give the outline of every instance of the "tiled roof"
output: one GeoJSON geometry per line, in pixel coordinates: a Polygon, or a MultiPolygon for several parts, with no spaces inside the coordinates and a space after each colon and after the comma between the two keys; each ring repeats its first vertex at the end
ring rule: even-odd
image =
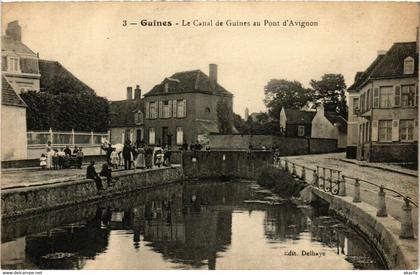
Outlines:
{"type": "MultiPolygon", "coordinates": [[[[145,96],[157,95],[165,93],[165,83],[169,83],[169,93],[177,93],[200,92],[213,93],[210,87],[210,81],[209,77],[200,70],[194,70],[192,71],[178,72],[169,77],[164,79],[161,83],[153,87],[149,92],[144,95],[145,96]]],[[[217,85],[215,93],[226,94],[224,95],[233,95],[224,88],[218,84],[217,85]]]]}
{"type": "Polygon", "coordinates": [[[110,123],[110,127],[131,127],[135,125],[134,117],[134,113],[140,110],[144,113],[144,100],[121,100],[119,101],[110,101],[110,112],[111,118],[110,123]]]}
{"type": "Polygon", "coordinates": [[[21,107],[28,107],[25,103],[21,98],[15,91],[11,85],[9,83],[3,75],[1,80],[2,82],[1,103],[3,105],[7,105],[21,107]]]}
{"type": "Polygon", "coordinates": [[[2,35],[2,44],[1,46],[2,50],[6,50],[15,52],[17,54],[27,54],[31,55],[36,56],[36,55],[31,49],[21,42],[14,39],[10,36],[6,35],[2,35]]]}
{"type": "Polygon", "coordinates": [[[55,61],[44,60],[40,59],[39,62],[39,68],[41,76],[40,82],[41,90],[46,92],[52,85],[58,81],[62,81],[63,78],[71,81],[71,86],[80,91],[86,91],[93,92],[93,89],[91,88],[76,77],[61,64],[59,62],[55,61]]]}
{"type": "Polygon", "coordinates": [[[336,123],[337,123],[338,130],[344,133],[347,133],[347,121],[340,115],[334,112],[324,112],[324,116],[334,125],[336,123]]]}
{"type": "Polygon", "coordinates": [[[361,88],[368,79],[394,78],[409,77],[416,77],[418,74],[418,55],[416,52],[416,42],[406,42],[402,43],[394,43],[392,47],[387,51],[385,55],[379,55],[369,67],[361,74],[358,73],[354,83],[347,89],[350,91],[356,91],[361,88]],[[404,60],[408,57],[414,58],[415,64],[415,69],[413,74],[404,74],[404,60]]]}
{"type": "Polygon", "coordinates": [[[313,119],[316,114],[316,112],[310,111],[304,111],[296,109],[285,109],[286,118],[288,124],[311,124],[313,119]]]}

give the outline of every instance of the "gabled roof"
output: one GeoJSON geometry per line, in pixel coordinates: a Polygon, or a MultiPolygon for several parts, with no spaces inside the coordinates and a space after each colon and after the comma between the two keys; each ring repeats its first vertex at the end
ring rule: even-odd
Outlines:
{"type": "Polygon", "coordinates": [[[324,115],[331,124],[336,124],[340,132],[347,133],[347,121],[340,115],[334,112],[324,112],[324,115]]]}
{"type": "Polygon", "coordinates": [[[28,47],[20,41],[18,41],[14,39],[10,36],[6,35],[2,35],[2,46],[1,44],[2,51],[4,50],[16,52],[14,53],[19,54],[25,54],[32,55],[36,58],[36,54],[28,47]]]}
{"type": "Polygon", "coordinates": [[[13,88],[9,83],[3,75],[1,78],[2,83],[1,100],[1,104],[4,105],[14,106],[21,107],[27,107],[27,106],[20,96],[19,96],[13,88]]]}
{"type": "Polygon", "coordinates": [[[347,89],[350,91],[356,91],[362,87],[369,79],[398,78],[411,77],[416,77],[418,74],[418,55],[416,52],[416,42],[402,42],[400,43],[394,43],[392,47],[383,55],[379,55],[372,63],[364,72],[360,74],[360,72],[356,74],[355,82],[347,89]],[[404,74],[404,60],[408,57],[412,57],[415,62],[415,69],[413,74],[404,74]]]}
{"type": "Polygon", "coordinates": [[[311,124],[313,119],[316,114],[316,112],[312,111],[304,111],[296,109],[285,109],[284,108],[287,121],[287,124],[311,124]]]}
{"type": "Polygon", "coordinates": [[[71,82],[70,86],[72,86],[79,91],[84,91],[93,92],[94,90],[87,85],[76,77],[61,64],[57,61],[44,60],[40,59],[39,62],[39,70],[41,75],[40,84],[42,91],[48,91],[49,88],[58,82],[65,79],[71,82]]]}
{"type": "Polygon", "coordinates": [[[110,120],[110,128],[117,127],[132,127],[136,125],[134,119],[134,113],[140,110],[144,113],[144,100],[121,100],[119,101],[109,101],[111,119],[110,120]]]}
{"type": "Polygon", "coordinates": [[[178,72],[169,77],[164,79],[161,83],[153,87],[149,92],[144,95],[146,97],[148,96],[164,94],[165,92],[165,83],[169,83],[169,93],[183,93],[200,92],[222,94],[232,96],[232,94],[224,88],[221,85],[217,84],[216,91],[212,91],[210,87],[210,78],[204,73],[200,70],[194,70],[192,71],[178,72]]]}

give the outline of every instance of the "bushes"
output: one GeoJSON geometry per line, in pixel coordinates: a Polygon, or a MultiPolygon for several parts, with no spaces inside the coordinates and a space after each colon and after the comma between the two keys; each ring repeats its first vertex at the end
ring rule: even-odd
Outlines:
{"type": "Polygon", "coordinates": [[[279,195],[285,198],[289,198],[293,196],[298,196],[300,191],[306,186],[306,183],[294,179],[289,173],[274,167],[266,167],[261,170],[258,177],[257,182],[260,185],[266,188],[270,189],[279,195]]]}
{"type": "Polygon", "coordinates": [[[73,129],[77,131],[97,131],[104,132],[108,130],[109,122],[109,106],[106,98],[99,97],[91,93],[78,93],[74,94],[68,93],[53,94],[44,92],[27,92],[20,95],[28,106],[27,111],[27,124],[28,130],[47,130],[51,128],[55,130],[70,131],[73,129]]]}

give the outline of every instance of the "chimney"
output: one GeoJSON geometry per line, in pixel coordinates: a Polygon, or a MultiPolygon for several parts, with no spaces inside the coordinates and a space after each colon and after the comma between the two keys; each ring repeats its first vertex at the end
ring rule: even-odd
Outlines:
{"type": "Polygon", "coordinates": [[[215,91],[217,86],[217,64],[209,64],[209,71],[210,85],[210,89],[213,91],[215,91]]]}
{"type": "Polygon", "coordinates": [[[132,87],[127,87],[127,100],[132,100],[133,96],[132,98],[132,87]]]}
{"type": "Polygon", "coordinates": [[[140,100],[141,98],[141,90],[139,85],[136,85],[136,87],[134,91],[135,91],[134,95],[134,99],[136,100],[140,100]]]}
{"type": "Polygon", "coordinates": [[[6,31],[6,35],[10,36],[11,37],[15,40],[17,41],[21,41],[21,28],[17,20],[15,21],[11,21],[13,22],[8,23],[6,31]]]}
{"type": "Polygon", "coordinates": [[[378,57],[380,55],[385,55],[386,53],[386,51],[384,50],[378,50],[377,53],[378,57]]]}

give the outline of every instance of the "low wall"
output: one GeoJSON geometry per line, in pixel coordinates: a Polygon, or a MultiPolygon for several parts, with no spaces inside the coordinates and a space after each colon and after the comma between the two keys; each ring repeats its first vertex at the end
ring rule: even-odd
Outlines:
{"type": "Polygon", "coordinates": [[[213,149],[220,149],[247,150],[250,144],[255,149],[259,149],[263,146],[270,150],[274,146],[278,146],[281,156],[298,155],[320,153],[326,153],[335,152],[338,150],[337,145],[337,139],[305,138],[284,137],[269,135],[245,135],[235,134],[229,135],[211,134],[209,137],[209,146],[213,149]]]}
{"type": "MultiPolygon", "coordinates": [[[[6,161],[2,161],[1,163],[1,167],[2,169],[13,168],[22,168],[35,167],[39,167],[40,162],[39,161],[39,157],[35,159],[14,160],[6,161]]],[[[103,155],[90,155],[88,156],[84,156],[84,162],[87,163],[93,160],[96,162],[101,161],[105,161],[107,156],[103,155]]]]}
{"type": "MultiPolygon", "coordinates": [[[[383,255],[389,269],[418,269],[418,239],[399,239],[400,222],[392,217],[376,217],[376,208],[366,203],[353,203],[351,197],[339,197],[330,194],[308,185],[308,190],[301,191],[307,194],[310,192],[317,197],[329,203],[330,209],[350,222],[368,237],[368,238],[383,255]]],[[[311,200],[315,199],[312,196],[311,200]]]]}
{"type": "Polygon", "coordinates": [[[116,181],[113,186],[101,191],[97,191],[96,186],[93,180],[82,180],[45,185],[5,190],[1,191],[1,214],[3,218],[29,214],[56,208],[109,197],[128,192],[133,192],[140,189],[152,187],[182,180],[183,177],[182,168],[178,167],[162,168],[151,170],[123,171],[114,173],[113,177],[116,181]]]}
{"type": "Polygon", "coordinates": [[[254,151],[250,153],[243,151],[215,151],[187,151],[183,152],[182,165],[184,169],[184,176],[192,178],[207,178],[230,177],[255,179],[260,168],[268,166],[272,163],[272,153],[268,151],[254,151]]]}

